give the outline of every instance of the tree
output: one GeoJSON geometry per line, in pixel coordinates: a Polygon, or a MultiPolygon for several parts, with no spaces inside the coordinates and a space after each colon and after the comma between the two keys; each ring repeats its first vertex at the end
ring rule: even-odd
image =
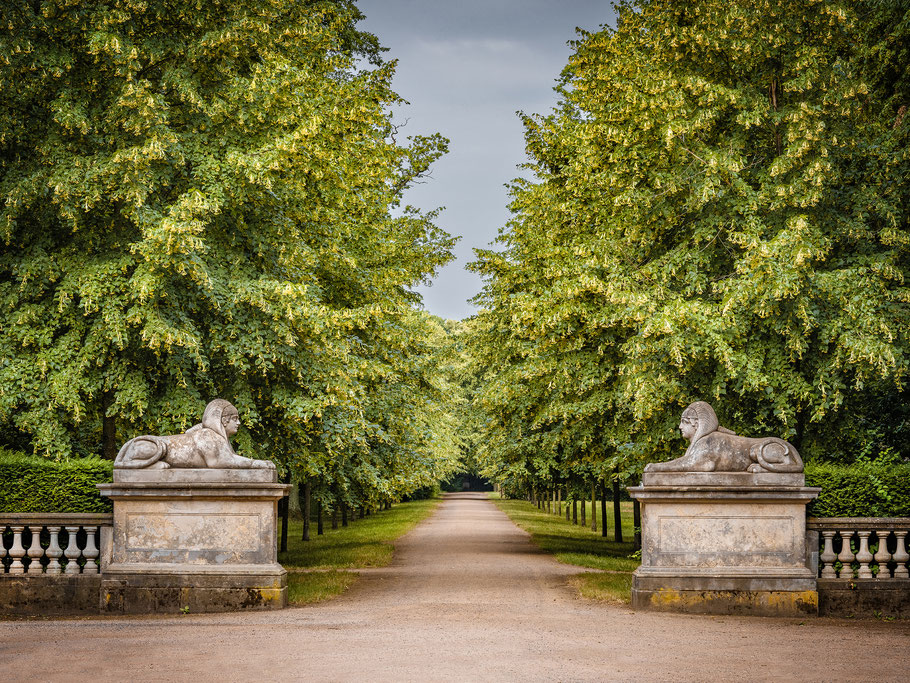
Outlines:
{"type": "MultiPolygon", "coordinates": [[[[400,101],[390,87],[395,63],[381,61],[377,38],[354,28],[361,15],[348,1],[228,3],[172,0],[122,0],[114,4],[36,3],[14,0],[0,8],[0,218],[0,422],[28,435],[34,452],[59,457],[101,450],[111,457],[126,434],[181,431],[197,420],[206,401],[218,395],[234,401],[247,428],[237,435],[239,449],[253,457],[270,457],[298,472],[327,472],[340,451],[362,452],[377,403],[377,377],[407,371],[389,361],[402,348],[418,297],[411,289],[449,259],[452,239],[433,224],[435,214],[399,206],[403,192],[447,149],[438,134],[399,141],[389,108],[400,101]]],[[[400,412],[394,416],[396,438],[405,430],[400,412]]]]}
{"type": "Polygon", "coordinates": [[[908,371],[908,288],[907,129],[898,112],[907,100],[906,8],[894,3],[656,1],[620,4],[616,28],[582,35],[562,76],[559,105],[551,115],[524,117],[532,178],[513,183],[510,222],[500,234],[503,252],[479,252],[476,267],[486,279],[478,325],[482,361],[493,373],[484,395],[490,418],[492,460],[510,463],[518,442],[534,438],[533,452],[560,453],[568,467],[592,457],[618,476],[639,471],[643,460],[679,454],[677,423],[681,408],[695,399],[713,400],[726,426],[749,433],[772,433],[791,439],[807,457],[826,457],[856,441],[855,433],[865,431],[853,415],[870,416],[873,396],[895,396],[908,371]]]}

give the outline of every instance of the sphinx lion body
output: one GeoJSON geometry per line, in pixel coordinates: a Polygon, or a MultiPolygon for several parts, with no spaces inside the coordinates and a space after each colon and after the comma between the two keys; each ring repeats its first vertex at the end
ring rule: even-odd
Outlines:
{"type": "Polygon", "coordinates": [[[752,438],[724,432],[715,431],[699,439],[690,448],[684,456],[670,461],[659,463],[652,463],[646,466],[645,471],[652,472],[763,472],[790,473],[803,471],[803,463],[796,449],[785,440],[775,437],[752,438]]]}

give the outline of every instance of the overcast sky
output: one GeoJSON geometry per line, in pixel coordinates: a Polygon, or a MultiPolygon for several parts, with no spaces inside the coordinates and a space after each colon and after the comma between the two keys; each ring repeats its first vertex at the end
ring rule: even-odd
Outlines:
{"type": "Polygon", "coordinates": [[[442,270],[430,288],[420,288],[427,310],[444,318],[462,319],[475,311],[467,301],[480,291],[481,281],[464,266],[474,259],[473,249],[488,247],[508,218],[506,183],[521,174],[517,166],[525,161],[522,127],[516,112],[548,113],[557,102],[552,89],[571,52],[567,42],[576,38],[575,27],[593,31],[614,21],[610,2],[599,0],[358,0],[358,5],[367,18],[358,27],[377,35],[382,45],[390,50],[385,57],[399,60],[394,89],[411,104],[395,115],[408,121],[404,134],[441,133],[451,140],[450,152],[433,166],[432,178],[410,191],[404,201],[424,209],[446,206],[437,224],[462,239],[456,247],[456,260],[442,270]]]}

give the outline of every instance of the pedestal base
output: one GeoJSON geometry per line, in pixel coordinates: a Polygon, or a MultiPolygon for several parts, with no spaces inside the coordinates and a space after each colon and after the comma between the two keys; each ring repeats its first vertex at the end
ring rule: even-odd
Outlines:
{"type": "Polygon", "coordinates": [[[752,591],[676,590],[669,588],[663,588],[656,590],[637,589],[633,582],[632,597],[632,608],[688,613],[754,616],[789,616],[796,617],[818,615],[818,593],[814,591],[752,591]]]}
{"type": "Polygon", "coordinates": [[[642,486],[629,489],[632,496],[641,502],[643,547],[641,567],[633,574],[632,607],[682,612],[774,616],[802,616],[818,614],[817,580],[806,545],[805,506],[820,490],[803,486],[803,475],[786,475],[735,473],[645,473],[642,486]]]}
{"type": "Polygon", "coordinates": [[[281,609],[287,606],[287,572],[279,566],[274,572],[266,573],[261,566],[249,572],[213,573],[163,573],[151,571],[147,573],[106,573],[101,583],[99,608],[102,612],[127,614],[220,612],[253,609],[281,609]]]}
{"type": "Polygon", "coordinates": [[[102,578],[99,605],[102,612],[131,613],[218,612],[245,609],[279,609],[287,606],[287,573],[277,562],[277,502],[288,492],[289,486],[276,483],[275,470],[219,470],[215,469],[114,470],[114,483],[98,485],[101,492],[114,500],[113,528],[109,545],[110,554],[102,557],[102,578]]]}

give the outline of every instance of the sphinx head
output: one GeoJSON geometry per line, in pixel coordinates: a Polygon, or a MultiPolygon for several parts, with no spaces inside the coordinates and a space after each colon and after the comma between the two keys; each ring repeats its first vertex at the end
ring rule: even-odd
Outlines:
{"type": "Polygon", "coordinates": [[[215,399],[208,404],[204,412],[202,422],[203,426],[215,431],[228,439],[237,433],[240,423],[238,411],[232,404],[225,400],[221,399],[215,399]]]}
{"type": "Polygon", "coordinates": [[[702,401],[692,402],[683,412],[679,427],[682,436],[693,443],[708,434],[718,429],[719,425],[718,419],[714,410],[708,403],[702,401]]]}

